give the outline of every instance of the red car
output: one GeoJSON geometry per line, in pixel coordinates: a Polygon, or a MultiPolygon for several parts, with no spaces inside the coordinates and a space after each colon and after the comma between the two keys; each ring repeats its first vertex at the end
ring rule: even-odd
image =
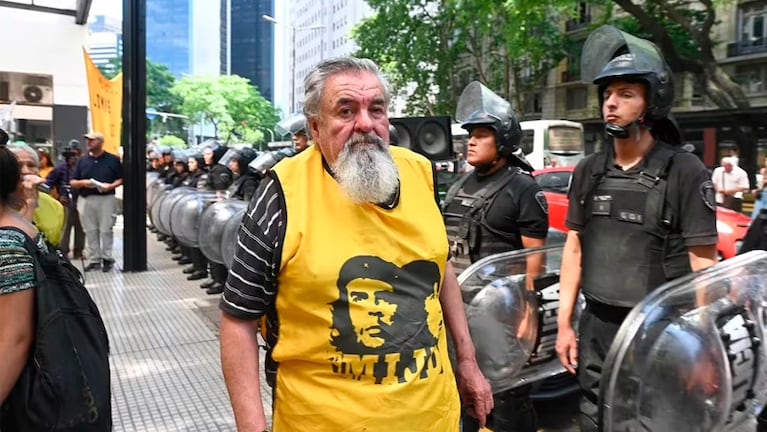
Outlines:
{"type": "MultiPolygon", "coordinates": [[[[549,221],[550,227],[564,231],[568,231],[564,224],[568,205],[567,193],[574,166],[539,169],[532,173],[543,189],[548,201],[549,211],[549,221]]],[[[726,259],[736,255],[748,228],[751,219],[743,214],[718,206],[716,211],[718,236],[717,251],[720,259],[726,259]]]]}

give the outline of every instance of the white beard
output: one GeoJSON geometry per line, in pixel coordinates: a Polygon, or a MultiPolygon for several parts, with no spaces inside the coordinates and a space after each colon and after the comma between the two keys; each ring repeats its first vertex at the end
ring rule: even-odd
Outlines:
{"type": "Polygon", "coordinates": [[[398,169],[392,158],[387,145],[381,138],[373,134],[369,133],[363,136],[357,134],[347,141],[332,167],[335,178],[344,193],[356,204],[369,203],[384,203],[396,192],[399,185],[398,169]]]}

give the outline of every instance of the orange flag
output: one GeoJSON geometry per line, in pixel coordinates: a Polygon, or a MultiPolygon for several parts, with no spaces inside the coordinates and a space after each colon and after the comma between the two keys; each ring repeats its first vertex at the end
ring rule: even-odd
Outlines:
{"type": "Polygon", "coordinates": [[[88,85],[91,117],[91,130],[101,132],[104,136],[104,150],[118,156],[121,138],[122,90],[122,72],[110,80],[105,77],[93,62],[85,48],[83,48],[88,85]]]}

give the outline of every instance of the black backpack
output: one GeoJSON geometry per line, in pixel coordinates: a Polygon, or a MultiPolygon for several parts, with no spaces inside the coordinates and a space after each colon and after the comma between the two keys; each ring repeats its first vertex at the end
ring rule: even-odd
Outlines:
{"type": "Polygon", "coordinates": [[[42,253],[33,240],[26,236],[26,250],[34,257],[36,273],[35,298],[35,336],[26,365],[0,411],[0,430],[7,432],[21,431],[28,432],[46,431],[55,432],[99,432],[112,430],[109,355],[109,343],[105,327],[97,307],[85,288],[82,274],[57,251],[49,246],[50,253],[42,253]]]}

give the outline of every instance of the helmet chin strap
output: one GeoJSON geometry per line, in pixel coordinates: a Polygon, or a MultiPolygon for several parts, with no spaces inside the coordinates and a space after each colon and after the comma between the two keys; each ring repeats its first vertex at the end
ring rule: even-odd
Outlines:
{"type": "Polygon", "coordinates": [[[480,165],[476,166],[475,169],[476,170],[478,174],[484,174],[492,170],[496,165],[500,159],[501,158],[497,156],[493,161],[480,165]]]}
{"type": "Polygon", "coordinates": [[[604,127],[607,135],[615,138],[622,139],[626,139],[630,137],[632,128],[636,139],[638,142],[640,134],[639,126],[645,124],[644,118],[645,118],[644,112],[640,117],[626,125],[622,126],[612,123],[607,122],[604,127]]]}

